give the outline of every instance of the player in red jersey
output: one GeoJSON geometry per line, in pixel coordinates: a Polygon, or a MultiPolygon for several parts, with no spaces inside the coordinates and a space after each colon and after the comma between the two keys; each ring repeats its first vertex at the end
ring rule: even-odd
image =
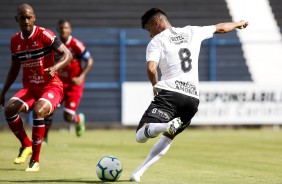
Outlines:
{"type": "Polygon", "coordinates": [[[5,107],[5,117],[11,130],[19,140],[21,143],[20,151],[18,156],[14,161],[15,164],[19,164],[24,163],[28,155],[32,155],[28,166],[25,171],[39,171],[39,158],[41,146],[44,135],[45,127],[44,118],[53,112],[62,99],[63,95],[63,85],[60,79],[59,79],[57,71],[67,66],[72,59],[71,53],[63,43],[49,30],[34,25],[35,19],[35,14],[33,8],[28,4],[22,4],[17,7],[16,21],[19,25],[21,31],[11,38],[11,46],[12,62],[3,88],[0,97],[0,104],[3,106],[5,102],[5,94],[16,79],[22,66],[23,73],[22,82],[24,87],[18,91],[8,102],[5,107]],[[31,110],[33,114],[32,141],[28,137],[24,128],[22,120],[18,113],[23,112],[30,112],[31,110]],[[55,65],[54,56],[54,50],[62,56],[60,60],[55,65]]]}
{"type": "MultiPolygon", "coordinates": [[[[68,20],[62,19],[58,21],[57,30],[60,36],[60,39],[72,53],[73,59],[69,65],[65,68],[59,71],[59,76],[63,83],[64,89],[64,118],[66,122],[71,123],[75,123],[76,127],[76,135],[79,137],[84,133],[85,129],[85,122],[84,114],[76,112],[83,94],[84,82],[85,77],[91,68],[94,62],[90,54],[90,53],[82,42],[74,38],[71,34],[72,30],[71,24],[68,20]],[[82,67],[82,61],[86,62],[84,67],[82,67]]],[[[48,131],[51,125],[53,117],[49,117],[45,123],[46,126],[44,140],[47,144],[48,131]]]]}

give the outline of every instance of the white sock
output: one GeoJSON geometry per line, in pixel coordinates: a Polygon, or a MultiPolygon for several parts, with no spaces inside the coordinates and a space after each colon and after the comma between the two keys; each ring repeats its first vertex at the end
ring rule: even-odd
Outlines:
{"type": "Polygon", "coordinates": [[[167,130],[168,123],[149,123],[138,130],[136,134],[136,138],[137,142],[144,143],[150,138],[153,138],[160,134],[160,133],[168,131],[167,130]]]}
{"type": "Polygon", "coordinates": [[[151,150],[151,151],[145,160],[140,167],[137,168],[132,174],[139,176],[142,176],[145,171],[153,164],[161,158],[168,150],[169,149],[172,142],[173,141],[169,138],[163,135],[159,138],[161,139],[155,144],[151,150]]]}

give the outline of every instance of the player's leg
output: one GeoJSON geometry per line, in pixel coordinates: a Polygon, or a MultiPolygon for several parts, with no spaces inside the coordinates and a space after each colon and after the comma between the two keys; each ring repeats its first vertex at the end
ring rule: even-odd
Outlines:
{"type": "MultiPolygon", "coordinates": [[[[160,138],[155,144],[152,148],[150,152],[147,157],[139,167],[133,171],[130,177],[130,180],[133,181],[140,181],[140,178],[149,167],[158,161],[161,157],[165,155],[169,149],[172,143],[172,142],[176,135],[176,131],[175,134],[173,134],[166,132],[165,131],[162,136],[160,138]]],[[[177,132],[177,134],[180,133],[180,127],[177,132]]]]}
{"type": "Polygon", "coordinates": [[[43,143],[46,144],[48,143],[48,134],[50,129],[52,125],[53,119],[53,114],[52,114],[50,115],[49,115],[44,118],[45,124],[45,129],[43,143]]]}
{"type": "Polygon", "coordinates": [[[160,133],[164,133],[166,132],[171,135],[172,135],[181,127],[182,123],[182,122],[178,116],[167,123],[164,122],[160,123],[152,122],[151,120],[151,123],[147,123],[139,129],[136,133],[136,138],[137,142],[141,143],[145,143],[148,139],[157,137],[160,133]]]}
{"type": "Polygon", "coordinates": [[[31,142],[28,137],[23,126],[23,122],[20,116],[19,117],[19,112],[21,112],[25,111],[25,105],[20,101],[15,99],[11,99],[8,103],[5,109],[5,116],[9,126],[12,131],[19,140],[21,143],[22,148],[29,147],[31,146],[31,142]]]}
{"type": "Polygon", "coordinates": [[[75,123],[75,129],[77,137],[79,137],[83,135],[85,131],[86,127],[85,129],[85,117],[83,113],[80,113],[78,114],[74,112],[75,113],[70,112],[69,109],[65,109],[64,112],[64,118],[66,122],[71,123],[75,123]]]}
{"type": "Polygon", "coordinates": [[[80,93],[78,90],[77,93],[71,92],[73,93],[69,93],[65,96],[65,100],[64,117],[65,121],[69,123],[75,123],[75,125],[76,135],[79,137],[83,135],[85,131],[85,117],[83,113],[77,113],[77,110],[80,103],[81,97],[80,93]]]}
{"type": "MultiPolygon", "coordinates": [[[[174,126],[168,126],[167,131],[162,131],[164,132],[159,141],[154,145],[149,154],[143,163],[135,170],[133,172],[130,177],[130,181],[140,181],[140,178],[143,174],[149,167],[160,159],[169,149],[175,136],[182,132],[190,123],[191,118],[194,116],[197,111],[198,103],[199,100],[195,99],[191,101],[187,101],[187,96],[180,95],[177,93],[166,91],[162,93],[165,97],[160,98],[160,97],[153,99],[159,102],[154,104],[163,104],[157,108],[161,108],[162,105],[164,109],[168,109],[164,106],[168,105],[171,108],[169,113],[176,117],[180,116],[181,121],[182,120],[180,125],[178,124],[179,118],[171,120],[167,125],[172,125],[175,121],[178,127],[174,126]],[[178,111],[182,112],[184,113],[178,113],[178,111]],[[163,100],[166,103],[162,103],[163,100]],[[168,127],[174,127],[171,129],[168,127]],[[184,122],[184,124],[181,123],[184,122]]],[[[151,117],[154,116],[147,112],[151,108],[148,108],[140,122],[138,128],[141,126],[145,127],[147,126],[144,122],[151,122],[154,120],[147,119],[144,117],[149,116],[151,117]]],[[[154,113],[156,118],[155,122],[159,120],[163,117],[163,113],[154,113]],[[156,114],[160,114],[162,116],[157,118],[156,114]]],[[[141,129],[140,128],[137,132],[141,129]]]]}
{"type": "Polygon", "coordinates": [[[168,132],[173,135],[175,131],[180,127],[182,123],[179,118],[172,119],[174,118],[171,117],[175,117],[176,110],[174,105],[170,103],[170,98],[173,98],[173,96],[169,91],[163,90],[156,96],[155,95],[154,101],[153,101],[145,112],[137,128],[136,137],[137,142],[143,143],[147,141],[148,139],[153,138],[164,132],[168,132]]]}
{"type": "Polygon", "coordinates": [[[51,109],[50,105],[47,101],[40,99],[35,104],[33,110],[33,117],[32,136],[32,149],[33,151],[32,156],[30,160],[29,165],[26,170],[27,171],[39,171],[39,157],[41,149],[42,142],[44,137],[45,129],[45,124],[44,117],[48,115],[51,109]]]}
{"type": "Polygon", "coordinates": [[[153,147],[151,151],[145,160],[140,167],[135,170],[132,175],[132,180],[135,181],[140,181],[140,178],[147,169],[153,164],[157,161],[169,150],[170,146],[172,143],[173,139],[190,125],[191,120],[198,110],[199,100],[192,97],[185,96],[177,94],[176,94],[171,97],[175,101],[170,103],[175,105],[172,106],[178,107],[177,108],[177,112],[178,112],[175,116],[180,118],[176,118],[172,120],[168,123],[169,125],[168,131],[164,132],[160,139],[153,147]],[[181,124],[178,124],[178,121],[181,121],[181,124]],[[173,124],[176,122],[177,127],[173,124]]]}
{"type": "Polygon", "coordinates": [[[147,157],[139,167],[133,171],[130,177],[130,181],[140,181],[140,178],[147,169],[156,162],[163,156],[164,156],[169,149],[171,145],[173,140],[172,136],[168,137],[164,135],[162,135],[152,148],[150,152],[147,157]]]}
{"type": "Polygon", "coordinates": [[[137,128],[136,137],[137,142],[144,143],[149,139],[155,137],[162,132],[168,135],[162,135],[157,143],[153,147],[147,157],[141,165],[136,169],[132,173],[130,177],[130,181],[140,181],[140,178],[143,174],[151,165],[159,160],[169,149],[171,144],[174,137],[173,133],[169,131],[170,126],[175,122],[179,128],[180,124],[177,123],[181,121],[177,121],[174,119],[176,110],[170,103],[167,103],[167,98],[168,96],[166,91],[162,91],[160,94],[155,97],[153,102],[150,105],[144,114],[137,128]],[[170,132],[170,134],[166,133],[170,132]]]}
{"type": "MultiPolygon", "coordinates": [[[[164,127],[160,126],[158,128],[160,129],[155,132],[164,132],[162,136],[160,138],[155,144],[152,148],[150,152],[147,157],[140,166],[133,171],[130,177],[131,182],[132,181],[140,181],[140,178],[147,169],[161,158],[169,149],[175,136],[176,135],[170,134],[167,131],[167,130],[169,123],[162,123],[152,123],[144,124],[144,126],[137,131],[136,137],[137,141],[142,142],[144,142],[151,138],[150,135],[148,137],[148,132],[143,134],[145,134],[145,137],[141,132],[140,134],[140,130],[145,127],[144,132],[148,131],[147,127],[153,125],[157,125],[154,128],[158,126],[158,125],[165,125],[164,127]],[[141,140],[140,136],[141,137],[143,138],[141,140]],[[139,138],[138,136],[139,133],[139,138]]],[[[141,122],[147,121],[148,122],[159,122],[159,119],[147,118],[143,116],[141,122]]]]}
{"type": "Polygon", "coordinates": [[[14,159],[14,164],[19,164],[24,163],[26,159],[32,152],[32,147],[31,149],[32,144],[30,140],[25,131],[22,119],[19,115],[20,112],[27,112],[33,102],[33,101],[29,99],[29,96],[26,89],[22,89],[16,93],[8,102],[5,108],[5,117],[11,130],[21,143],[21,147],[20,147],[18,156],[14,159]]]}
{"type": "Polygon", "coordinates": [[[33,110],[33,117],[32,138],[32,149],[33,151],[32,156],[30,160],[29,165],[26,170],[27,171],[32,171],[30,172],[39,171],[39,159],[41,148],[42,142],[44,137],[45,129],[45,122],[44,118],[49,115],[53,113],[58,104],[61,102],[63,94],[62,88],[55,86],[48,88],[45,91],[41,92],[42,94],[38,101],[35,102],[33,110]]]}

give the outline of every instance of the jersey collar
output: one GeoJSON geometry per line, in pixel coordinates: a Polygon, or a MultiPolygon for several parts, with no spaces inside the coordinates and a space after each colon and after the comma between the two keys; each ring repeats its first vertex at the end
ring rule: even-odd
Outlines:
{"type": "MultiPolygon", "coordinates": [[[[36,27],[34,24],[33,29],[33,31],[32,32],[28,38],[28,39],[32,37],[35,31],[36,27]]],[[[22,32],[21,33],[21,39],[25,40],[24,39],[22,32]]]]}

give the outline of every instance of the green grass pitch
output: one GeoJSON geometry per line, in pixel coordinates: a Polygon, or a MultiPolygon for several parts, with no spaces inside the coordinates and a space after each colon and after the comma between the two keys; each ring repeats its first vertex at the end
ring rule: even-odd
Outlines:
{"type": "MultiPolygon", "coordinates": [[[[223,184],[277,184],[282,183],[282,131],[273,131],[269,129],[191,129],[184,132],[176,138],[167,154],[149,169],[145,173],[141,179],[141,183],[155,184],[223,184]]],[[[97,161],[103,156],[110,155],[115,156],[120,159],[123,165],[123,174],[117,183],[129,183],[129,176],[133,169],[140,165],[147,155],[149,151],[158,138],[151,140],[145,144],[135,143],[135,130],[117,130],[92,130],[87,132],[83,137],[77,138],[74,133],[64,132],[55,130],[50,132],[49,143],[47,146],[43,146],[40,159],[40,171],[36,173],[27,173],[23,170],[27,167],[27,162],[22,165],[14,165],[13,160],[18,153],[19,143],[10,131],[0,131],[0,183],[58,183],[62,184],[67,183],[103,183],[97,178],[95,169],[97,161]]]]}

